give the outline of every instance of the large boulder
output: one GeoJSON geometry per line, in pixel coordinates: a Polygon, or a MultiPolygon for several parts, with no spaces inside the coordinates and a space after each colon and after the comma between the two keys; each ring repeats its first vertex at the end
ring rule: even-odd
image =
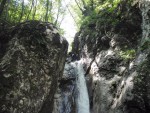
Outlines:
{"type": "MultiPolygon", "coordinates": [[[[57,28],[53,25],[49,23],[36,21],[29,21],[20,24],[11,30],[12,31],[9,38],[5,42],[5,46],[2,46],[3,43],[0,43],[1,45],[0,47],[5,47],[5,51],[0,51],[1,58],[0,61],[0,113],[51,113],[53,107],[54,95],[58,86],[58,81],[63,74],[68,45],[67,41],[59,35],[57,28]]],[[[0,35],[0,39],[4,36],[0,35]]]]}

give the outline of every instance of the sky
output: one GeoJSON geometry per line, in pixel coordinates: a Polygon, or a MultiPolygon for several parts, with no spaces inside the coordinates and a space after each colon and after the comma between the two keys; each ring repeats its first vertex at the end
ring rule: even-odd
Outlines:
{"type": "MultiPolygon", "coordinates": [[[[65,33],[64,36],[68,41],[70,44],[72,42],[75,34],[77,32],[75,23],[69,11],[67,9],[67,12],[62,23],[60,27],[63,29],[64,29],[65,33]]],[[[63,4],[65,6],[67,5],[65,4],[72,3],[73,3],[74,0],[71,0],[72,1],[70,2],[70,0],[64,0],[62,1],[64,1],[63,4]]]]}
{"type": "Polygon", "coordinates": [[[69,52],[71,48],[71,43],[73,42],[74,36],[77,31],[76,30],[76,26],[75,28],[74,22],[72,18],[69,14],[69,13],[65,16],[64,20],[61,25],[61,28],[64,29],[65,33],[64,36],[65,37],[69,44],[69,52]]]}

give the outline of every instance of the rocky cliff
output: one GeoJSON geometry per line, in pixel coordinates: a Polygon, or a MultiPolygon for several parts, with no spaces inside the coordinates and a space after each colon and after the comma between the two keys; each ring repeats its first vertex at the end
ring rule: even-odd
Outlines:
{"type": "Polygon", "coordinates": [[[13,28],[2,30],[5,27],[1,27],[0,34],[0,113],[51,113],[53,109],[54,95],[58,86],[58,81],[62,76],[67,52],[68,44],[64,38],[59,35],[57,28],[53,25],[49,23],[37,21],[29,21],[20,24],[13,28]]]}
{"type": "Polygon", "coordinates": [[[81,27],[80,31],[76,35],[73,45],[73,52],[78,55],[83,59],[85,63],[84,67],[86,72],[85,75],[87,78],[87,83],[89,92],[90,100],[91,113],[150,113],[150,86],[149,82],[150,78],[150,28],[150,3],[148,0],[138,1],[122,0],[115,9],[106,9],[100,10],[99,15],[87,24],[84,23],[81,27]]]}

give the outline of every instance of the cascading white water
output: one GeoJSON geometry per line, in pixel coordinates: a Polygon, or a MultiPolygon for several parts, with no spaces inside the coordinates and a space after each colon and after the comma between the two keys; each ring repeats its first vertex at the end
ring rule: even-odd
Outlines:
{"type": "Polygon", "coordinates": [[[63,76],[63,80],[67,80],[65,82],[65,84],[61,84],[61,86],[57,93],[55,95],[54,110],[52,113],[90,113],[89,103],[89,99],[88,94],[86,83],[84,75],[85,73],[83,68],[83,64],[81,60],[80,61],[70,62],[71,63],[66,63],[63,76]],[[62,96],[59,96],[60,95],[62,96]]]}
{"type": "Polygon", "coordinates": [[[89,106],[89,100],[87,88],[85,79],[84,75],[85,73],[83,69],[83,66],[82,61],[78,61],[77,63],[76,61],[76,67],[77,71],[76,72],[78,76],[77,81],[77,91],[78,89],[77,93],[78,91],[77,96],[77,113],[90,113],[89,106]]]}

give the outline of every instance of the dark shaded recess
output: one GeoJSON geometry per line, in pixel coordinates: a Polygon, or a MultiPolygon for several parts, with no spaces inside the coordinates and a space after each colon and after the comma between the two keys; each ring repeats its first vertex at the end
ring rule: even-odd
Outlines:
{"type": "Polygon", "coordinates": [[[111,40],[109,37],[105,36],[103,36],[103,38],[102,36],[100,40],[102,41],[100,41],[101,45],[103,48],[104,49],[108,49],[110,47],[109,43],[111,40]]]}
{"type": "Polygon", "coordinates": [[[72,51],[74,54],[78,54],[80,56],[79,52],[81,52],[79,50],[80,46],[79,48],[80,41],[79,43],[79,38],[81,31],[77,33],[76,34],[74,40],[72,44],[72,51]]]}
{"type": "Polygon", "coordinates": [[[140,102],[141,102],[138,98],[139,103],[138,104],[137,100],[126,101],[125,104],[127,105],[127,109],[128,113],[148,113],[150,112],[146,112],[144,107],[143,109],[141,105],[140,107],[140,102]]]}
{"type": "MultiPolygon", "coordinates": [[[[13,70],[10,65],[6,65],[6,66],[2,68],[1,66],[0,69],[0,96],[1,94],[0,101],[0,109],[1,113],[8,113],[10,112],[6,110],[4,111],[3,105],[5,102],[5,106],[6,105],[10,104],[6,102],[5,98],[7,93],[13,88],[14,84],[14,77],[10,77],[8,78],[4,77],[4,72],[6,75],[6,72],[2,70],[7,69],[10,71],[7,73],[11,73],[12,70],[13,72],[13,70]]],[[[7,50],[9,41],[12,39],[11,34],[12,28],[10,28],[10,26],[5,22],[1,22],[0,25],[0,60],[2,59],[5,54],[7,50]]],[[[15,61],[16,60],[12,61],[15,62],[15,61]]]]}
{"type": "MultiPolygon", "coordinates": [[[[6,78],[3,76],[3,72],[1,70],[0,68],[0,84],[1,88],[2,88],[6,89],[4,88],[11,89],[14,83],[13,82],[14,78],[12,77],[6,78]]],[[[0,92],[2,93],[1,90],[0,92]]],[[[4,90],[3,89],[3,91],[4,91],[4,90]]]]}
{"type": "Polygon", "coordinates": [[[39,112],[37,113],[53,113],[51,112],[49,111],[53,111],[53,107],[54,99],[53,100],[54,96],[57,86],[57,82],[56,81],[58,80],[52,80],[52,85],[50,87],[51,90],[49,94],[46,98],[45,101],[42,106],[39,112]]]}
{"type": "Polygon", "coordinates": [[[87,26],[91,29],[95,29],[96,25],[96,23],[92,23],[87,26]]]}
{"type": "Polygon", "coordinates": [[[59,48],[62,48],[62,44],[60,42],[60,38],[61,36],[57,33],[55,34],[54,35],[52,40],[54,45],[55,45],[59,48]]]}
{"type": "Polygon", "coordinates": [[[143,96],[144,100],[145,104],[144,102],[145,105],[146,113],[150,113],[150,103],[147,101],[149,100],[146,95],[144,98],[143,96]]]}
{"type": "Polygon", "coordinates": [[[9,91],[13,88],[14,82],[14,77],[5,78],[3,75],[3,73],[0,68],[0,96],[1,94],[0,101],[0,113],[11,113],[7,110],[3,110],[4,108],[3,109],[4,105],[3,107],[4,103],[6,103],[4,104],[9,106],[10,103],[6,102],[5,97],[6,97],[6,93],[7,95],[9,91]]]}
{"type": "Polygon", "coordinates": [[[141,27],[142,19],[141,11],[138,7],[137,5],[134,6],[129,8],[129,11],[127,11],[127,9],[118,16],[119,20],[119,22],[115,25],[114,32],[116,33],[120,33],[122,35],[126,36],[126,37],[130,42],[136,46],[138,41],[137,38],[139,39],[141,37],[142,31],[141,27]],[[120,16],[125,15],[122,17],[120,16]]]}
{"type": "Polygon", "coordinates": [[[0,25],[0,60],[2,58],[6,51],[7,45],[8,43],[11,39],[11,30],[12,30],[6,22],[1,22],[0,25]]]}
{"type": "Polygon", "coordinates": [[[60,88],[64,86],[62,85],[71,84],[73,83],[71,82],[76,80],[76,78],[70,78],[66,79],[62,79],[57,81],[60,83],[59,86],[60,88]]]}
{"type": "Polygon", "coordinates": [[[149,9],[147,14],[150,19],[150,9],[149,9]]]}

